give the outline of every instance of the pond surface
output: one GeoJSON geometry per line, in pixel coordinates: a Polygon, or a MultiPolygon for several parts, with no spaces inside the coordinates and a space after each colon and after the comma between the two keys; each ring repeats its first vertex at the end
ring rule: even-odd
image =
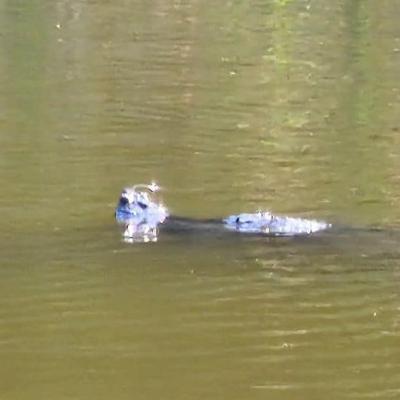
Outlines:
{"type": "Polygon", "coordinates": [[[36,1],[4,0],[0,5],[0,198],[0,399],[241,399],[398,399],[400,395],[400,46],[399,3],[392,1],[299,0],[217,1],[86,1],[80,0],[36,1]],[[234,213],[268,208],[276,213],[324,219],[344,228],[330,234],[298,239],[276,239],[207,235],[163,235],[156,244],[131,245],[123,242],[112,213],[122,186],[153,180],[164,186],[163,200],[174,214],[198,218],[222,217],[234,213]]]}

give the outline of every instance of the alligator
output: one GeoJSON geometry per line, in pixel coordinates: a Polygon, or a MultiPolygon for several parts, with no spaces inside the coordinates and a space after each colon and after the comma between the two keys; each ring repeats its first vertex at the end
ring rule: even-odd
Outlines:
{"type": "Polygon", "coordinates": [[[251,234],[275,237],[305,236],[330,229],[332,225],[326,222],[317,220],[275,215],[267,211],[259,211],[255,213],[242,213],[219,219],[197,219],[170,215],[167,208],[157,200],[155,195],[161,188],[155,183],[149,184],[139,184],[122,189],[115,212],[116,221],[123,227],[123,239],[128,242],[154,242],[158,240],[159,235],[162,231],[169,232],[207,231],[211,230],[221,232],[225,231],[246,234],[251,234]]]}

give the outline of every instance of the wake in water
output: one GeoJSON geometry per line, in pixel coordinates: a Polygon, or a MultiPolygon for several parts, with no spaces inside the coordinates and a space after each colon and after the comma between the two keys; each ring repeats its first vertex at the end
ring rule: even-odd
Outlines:
{"type": "Polygon", "coordinates": [[[160,187],[155,182],[148,185],[141,184],[125,188],[121,193],[115,212],[116,221],[124,227],[123,237],[127,242],[156,242],[161,229],[185,232],[188,228],[192,230],[209,228],[245,233],[258,234],[268,236],[288,236],[307,235],[328,229],[332,225],[322,221],[274,215],[267,211],[261,211],[254,213],[243,213],[229,216],[225,218],[212,220],[201,220],[171,216],[165,206],[157,200],[155,194],[160,191],[160,187]]]}

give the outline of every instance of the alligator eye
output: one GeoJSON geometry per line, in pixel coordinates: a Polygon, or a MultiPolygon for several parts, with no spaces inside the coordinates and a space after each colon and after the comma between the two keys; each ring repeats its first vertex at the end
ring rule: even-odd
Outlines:
{"type": "Polygon", "coordinates": [[[129,202],[129,200],[125,197],[121,197],[119,200],[120,205],[123,206],[128,204],[129,202]]]}

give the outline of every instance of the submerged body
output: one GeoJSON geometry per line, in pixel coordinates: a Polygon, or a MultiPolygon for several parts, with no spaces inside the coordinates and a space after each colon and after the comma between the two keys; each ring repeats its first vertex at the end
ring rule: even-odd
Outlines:
{"type": "Polygon", "coordinates": [[[226,217],[222,219],[200,220],[171,216],[163,205],[155,200],[153,194],[160,190],[157,185],[136,185],[130,188],[125,188],[122,192],[115,213],[117,221],[124,226],[124,238],[129,241],[138,242],[157,241],[159,231],[183,232],[201,230],[214,230],[258,234],[268,236],[288,236],[307,235],[328,229],[331,225],[322,221],[273,215],[269,212],[243,213],[226,217]]]}

